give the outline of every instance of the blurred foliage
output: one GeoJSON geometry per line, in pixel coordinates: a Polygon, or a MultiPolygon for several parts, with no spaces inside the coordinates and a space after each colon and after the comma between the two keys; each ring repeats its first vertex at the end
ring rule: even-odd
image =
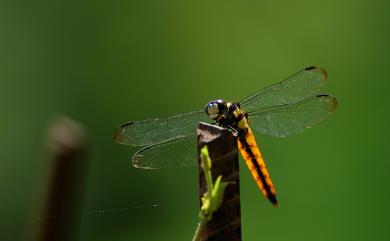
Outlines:
{"type": "Polygon", "coordinates": [[[134,149],[115,144],[112,137],[114,129],[125,121],[172,114],[202,108],[208,100],[218,98],[237,100],[258,89],[280,80],[304,67],[319,63],[329,71],[329,81],[326,89],[338,98],[339,105],[334,117],[301,135],[282,139],[257,135],[279,195],[280,206],[277,210],[262,197],[245,166],[241,166],[242,223],[244,240],[377,240],[390,240],[388,224],[390,195],[388,189],[389,152],[388,143],[390,116],[388,111],[390,40],[390,1],[350,1],[252,1],[87,1],[50,1],[0,0],[0,117],[0,240],[23,240],[36,222],[37,210],[45,188],[50,165],[44,138],[48,122],[59,112],[80,121],[89,131],[91,166],[87,178],[83,212],[169,203],[156,208],[135,208],[121,212],[105,212],[82,216],[79,240],[190,240],[197,222],[197,172],[195,168],[182,168],[162,170],[137,170],[128,164],[134,149]],[[176,200],[195,201],[184,205],[176,200]]]}

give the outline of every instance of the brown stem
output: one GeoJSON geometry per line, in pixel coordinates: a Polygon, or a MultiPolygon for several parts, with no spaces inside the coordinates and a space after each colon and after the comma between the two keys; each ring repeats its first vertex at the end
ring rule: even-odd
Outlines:
{"type": "Polygon", "coordinates": [[[65,117],[61,117],[54,121],[49,128],[48,144],[51,152],[49,165],[52,166],[42,213],[38,225],[37,231],[34,240],[39,241],[55,241],[76,240],[79,222],[79,217],[70,214],[77,213],[80,207],[83,179],[85,175],[86,164],[85,155],[85,137],[83,128],[75,122],[65,117]]]}
{"type": "Polygon", "coordinates": [[[227,186],[225,190],[223,202],[217,211],[213,214],[212,219],[205,224],[201,232],[201,241],[219,240],[230,241],[241,241],[241,226],[240,203],[239,180],[239,170],[238,159],[237,140],[230,130],[203,123],[199,123],[197,131],[198,137],[198,161],[199,183],[199,201],[206,190],[206,184],[204,175],[201,167],[200,150],[203,146],[207,145],[212,163],[212,169],[213,182],[220,175],[222,175],[222,182],[227,182],[232,183],[227,186]]]}

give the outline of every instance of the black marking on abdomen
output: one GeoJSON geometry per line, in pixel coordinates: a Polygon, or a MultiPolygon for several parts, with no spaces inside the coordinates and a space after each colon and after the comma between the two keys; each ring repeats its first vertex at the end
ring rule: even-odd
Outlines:
{"type": "Polygon", "coordinates": [[[266,182],[265,176],[261,170],[261,168],[254,155],[248,143],[245,138],[245,135],[242,130],[239,130],[239,140],[243,146],[246,152],[249,153],[251,160],[254,165],[262,183],[265,190],[266,190],[267,196],[267,197],[271,203],[275,206],[277,205],[277,201],[276,197],[271,191],[269,186],[266,182]]]}

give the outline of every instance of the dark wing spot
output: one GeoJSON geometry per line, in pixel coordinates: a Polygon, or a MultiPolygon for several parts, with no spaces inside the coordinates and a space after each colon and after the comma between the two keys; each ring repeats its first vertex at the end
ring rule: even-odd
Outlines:
{"type": "Polygon", "coordinates": [[[309,70],[314,69],[317,67],[315,66],[311,66],[309,67],[308,67],[304,70],[309,70]]]}
{"type": "Polygon", "coordinates": [[[133,122],[129,122],[127,123],[126,123],[122,125],[118,128],[116,130],[114,134],[114,139],[117,143],[121,143],[122,142],[121,133],[122,129],[131,125],[135,123],[133,122]]]}
{"type": "Polygon", "coordinates": [[[317,74],[321,75],[324,80],[327,80],[328,76],[328,75],[325,69],[319,66],[313,66],[306,68],[305,71],[317,72],[317,74]]]}
{"type": "Polygon", "coordinates": [[[331,111],[334,111],[336,109],[338,102],[337,104],[337,99],[333,96],[329,94],[321,94],[316,96],[319,98],[324,98],[331,103],[332,103],[332,107],[333,107],[331,111]]]}
{"type": "Polygon", "coordinates": [[[129,126],[135,123],[133,122],[129,122],[127,123],[126,123],[120,126],[119,128],[121,128],[129,126]]]}

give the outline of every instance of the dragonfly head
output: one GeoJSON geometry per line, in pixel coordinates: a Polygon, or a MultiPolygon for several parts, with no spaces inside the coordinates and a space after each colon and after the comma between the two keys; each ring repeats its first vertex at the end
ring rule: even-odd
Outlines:
{"type": "Polygon", "coordinates": [[[220,99],[211,101],[206,105],[205,110],[206,114],[212,119],[217,121],[226,114],[227,110],[227,104],[224,100],[220,99]]]}

